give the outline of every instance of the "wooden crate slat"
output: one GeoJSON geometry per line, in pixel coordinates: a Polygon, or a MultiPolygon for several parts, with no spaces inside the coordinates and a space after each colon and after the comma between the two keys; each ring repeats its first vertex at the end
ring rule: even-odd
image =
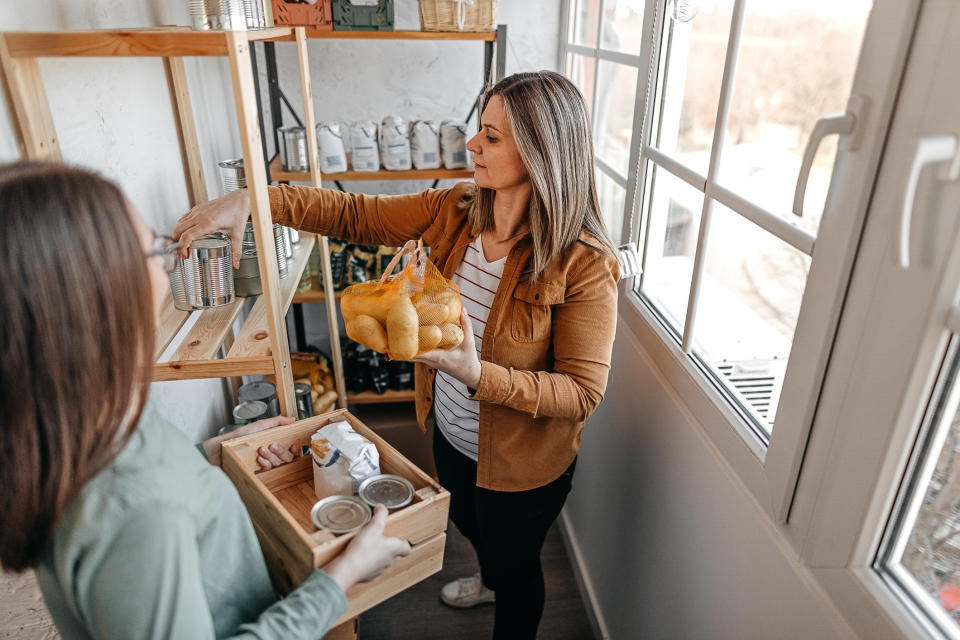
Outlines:
{"type": "Polygon", "coordinates": [[[176,361],[210,360],[214,357],[232,328],[234,322],[239,314],[245,299],[237,297],[232,303],[201,311],[197,321],[191,328],[173,355],[169,360],[176,361]]]}
{"type": "MultiPolygon", "coordinates": [[[[228,358],[270,355],[270,333],[268,329],[265,297],[261,295],[254,304],[228,354],[228,358]]],[[[285,313],[293,299],[299,280],[315,242],[315,235],[301,232],[300,243],[294,246],[293,258],[288,262],[288,275],[279,282],[279,289],[277,297],[281,305],[281,312],[285,313]]]]}
{"type": "Polygon", "coordinates": [[[272,358],[268,356],[255,356],[253,357],[239,357],[209,360],[185,361],[172,361],[154,364],[152,374],[152,381],[166,381],[190,379],[229,377],[247,375],[266,375],[274,373],[274,363],[272,358]]]}
{"type": "Polygon", "coordinates": [[[164,351],[181,328],[188,318],[191,312],[177,309],[174,305],[172,294],[168,292],[158,317],[156,343],[154,358],[158,358],[164,351]]]}
{"type": "MultiPolygon", "coordinates": [[[[472,179],[473,171],[469,169],[441,169],[420,170],[414,169],[401,171],[381,170],[373,172],[363,172],[353,171],[326,173],[322,176],[323,180],[331,181],[354,180],[360,181],[379,180],[424,180],[447,179],[472,179]]],[[[278,155],[270,164],[271,178],[277,181],[296,181],[309,182],[311,178],[309,172],[293,172],[285,170],[278,155]]],[[[348,165],[350,159],[348,154],[348,165]]]]}
{"type": "Polygon", "coordinates": [[[7,32],[11,56],[18,57],[143,57],[194,56],[226,56],[228,52],[226,34],[231,32],[193,30],[185,28],[170,28],[41,32],[7,32]]]}

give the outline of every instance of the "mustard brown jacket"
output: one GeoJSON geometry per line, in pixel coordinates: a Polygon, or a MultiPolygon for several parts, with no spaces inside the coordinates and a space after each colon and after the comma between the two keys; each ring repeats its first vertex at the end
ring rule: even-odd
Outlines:
{"type": "MultiPolygon", "coordinates": [[[[483,335],[480,380],[473,398],[479,401],[478,487],[501,491],[522,491],[545,485],[560,476],[578,454],[584,423],[602,399],[606,386],[616,325],[618,262],[610,250],[585,231],[579,240],[552,261],[535,284],[523,277],[533,250],[529,234],[521,239],[510,249],[483,335]]],[[[462,182],[449,189],[432,189],[413,195],[373,196],[299,186],[269,187],[273,222],[358,243],[396,246],[420,237],[431,249],[430,258],[446,278],[451,279],[474,238],[466,212],[458,204],[474,185],[462,182]]],[[[432,407],[435,370],[417,362],[415,372],[417,420],[425,432],[432,407]]]]}

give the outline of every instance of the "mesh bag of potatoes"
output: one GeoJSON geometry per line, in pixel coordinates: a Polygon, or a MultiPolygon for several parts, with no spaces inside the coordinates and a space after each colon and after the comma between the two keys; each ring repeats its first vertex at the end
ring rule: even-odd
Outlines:
{"type": "Polygon", "coordinates": [[[393,258],[378,281],[352,285],[343,292],[341,306],[348,337],[380,353],[385,353],[393,360],[410,361],[418,354],[437,348],[451,349],[459,345],[464,337],[460,321],[462,305],[458,286],[444,277],[426,257],[417,242],[410,240],[393,258]],[[391,274],[404,255],[412,255],[404,268],[396,274],[391,274]]]}

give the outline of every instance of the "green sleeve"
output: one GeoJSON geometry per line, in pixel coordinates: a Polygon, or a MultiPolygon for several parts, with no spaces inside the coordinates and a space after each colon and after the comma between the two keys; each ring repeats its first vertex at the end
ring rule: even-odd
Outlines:
{"type": "MultiPolygon", "coordinates": [[[[198,555],[197,530],[193,519],[186,510],[161,505],[140,510],[127,519],[109,540],[102,540],[108,550],[95,570],[81,572],[89,576],[88,581],[78,581],[78,602],[91,635],[96,638],[182,638],[203,639],[215,637],[213,618],[205,596],[198,555]]],[[[327,574],[316,570],[303,584],[285,599],[270,606],[253,622],[241,625],[232,637],[270,639],[321,638],[347,607],[346,596],[327,574]]]]}

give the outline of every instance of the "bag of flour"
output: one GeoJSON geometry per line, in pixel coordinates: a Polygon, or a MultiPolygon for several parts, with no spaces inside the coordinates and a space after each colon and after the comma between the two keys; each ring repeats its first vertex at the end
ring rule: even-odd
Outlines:
{"type": "Polygon", "coordinates": [[[380,167],[380,162],[377,138],[377,123],[368,120],[355,122],[350,127],[351,162],[354,170],[360,172],[369,172],[378,171],[380,167]]]}
{"type": "Polygon", "coordinates": [[[384,168],[388,170],[409,170],[412,166],[411,152],[409,134],[409,125],[407,121],[397,116],[386,116],[381,123],[379,142],[380,150],[384,168]]]}
{"type": "Polygon", "coordinates": [[[445,120],[441,123],[440,134],[440,145],[442,153],[443,166],[448,169],[462,169],[467,167],[466,141],[467,137],[467,125],[463,121],[445,120]]]}
{"type": "Polygon", "coordinates": [[[410,134],[410,143],[413,166],[418,170],[429,169],[436,169],[440,167],[439,131],[440,127],[438,122],[434,120],[417,120],[411,125],[410,134]]]}
{"type": "Polygon", "coordinates": [[[320,122],[316,127],[316,132],[319,149],[320,171],[325,173],[343,172],[347,170],[347,161],[340,124],[336,121],[320,122]]]}
{"type": "Polygon", "coordinates": [[[341,421],[326,425],[311,436],[311,453],[313,460],[313,471],[316,496],[321,499],[331,495],[356,495],[361,482],[371,476],[380,474],[379,455],[375,445],[353,429],[347,421],[341,421]]]}

